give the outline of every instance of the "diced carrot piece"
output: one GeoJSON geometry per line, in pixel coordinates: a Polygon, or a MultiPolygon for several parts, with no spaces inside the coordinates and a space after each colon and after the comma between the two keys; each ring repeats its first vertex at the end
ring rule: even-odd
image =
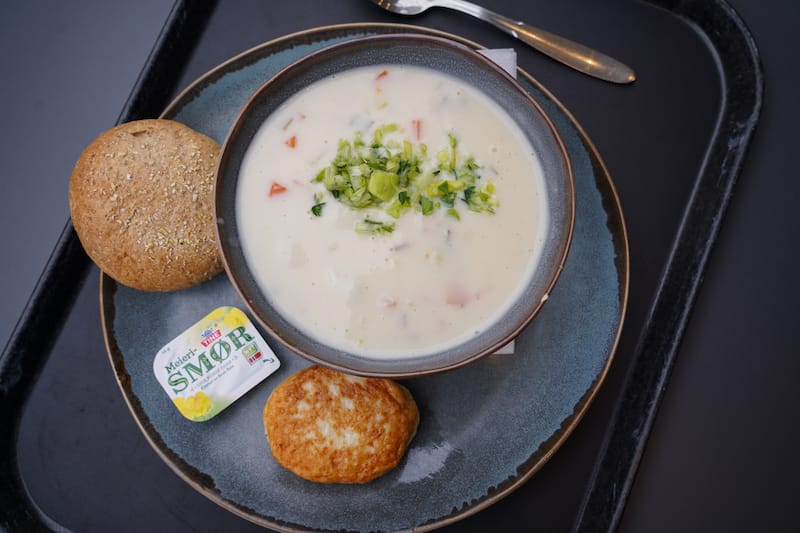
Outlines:
{"type": "Polygon", "coordinates": [[[294,135],[288,139],[283,143],[287,145],[287,146],[291,148],[295,148],[296,146],[297,141],[297,137],[294,135]]]}
{"type": "Polygon", "coordinates": [[[445,292],[446,302],[447,304],[462,307],[468,303],[470,296],[468,292],[461,283],[452,282],[447,285],[445,292]]]}
{"type": "Polygon", "coordinates": [[[414,133],[415,140],[419,141],[421,139],[422,129],[422,120],[418,119],[415,119],[410,122],[412,122],[412,126],[414,133]]]}
{"type": "Polygon", "coordinates": [[[271,197],[277,194],[283,193],[287,190],[284,186],[277,182],[273,181],[270,188],[269,192],[269,196],[271,197]]]}

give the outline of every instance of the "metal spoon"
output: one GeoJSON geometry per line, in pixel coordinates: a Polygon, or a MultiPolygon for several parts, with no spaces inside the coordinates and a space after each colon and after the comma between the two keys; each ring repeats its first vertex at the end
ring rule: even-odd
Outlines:
{"type": "Polygon", "coordinates": [[[377,5],[389,11],[404,15],[416,15],[432,7],[441,7],[453,9],[473,16],[490,23],[541,52],[562,63],[588,75],[614,83],[632,83],[635,79],[635,74],[628,66],[604,54],[582,45],[519,21],[515,21],[511,19],[464,0],[371,0],[377,5]]]}

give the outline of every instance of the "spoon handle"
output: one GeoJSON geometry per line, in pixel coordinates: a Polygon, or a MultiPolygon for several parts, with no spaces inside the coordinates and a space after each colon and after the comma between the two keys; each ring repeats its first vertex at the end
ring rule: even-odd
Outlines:
{"type": "Polygon", "coordinates": [[[633,70],[626,65],[617,60],[588,47],[522,22],[508,18],[465,0],[436,0],[435,5],[442,7],[450,8],[476,17],[490,23],[541,52],[562,63],[588,75],[611,82],[624,84],[633,82],[636,78],[633,70]]]}

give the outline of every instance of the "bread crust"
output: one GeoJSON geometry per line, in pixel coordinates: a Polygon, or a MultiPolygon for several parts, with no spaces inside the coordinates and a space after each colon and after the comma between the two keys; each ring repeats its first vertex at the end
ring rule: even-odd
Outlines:
{"type": "Polygon", "coordinates": [[[164,119],[149,119],[125,123],[101,133],[81,154],[70,177],[69,200],[73,226],[87,254],[105,273],[124,285],[146,291],[171,291],[185,288],[209,279],[223,269],[216,240],[213,192],[220,147],[214,140],[178,122],[164,119]]]}
{"type": "Polygon", "coordinates": [[[405,387],[387,379],[355,377],[320,366],[311,366],[289,377],[272,392],[264,408],[265,431],[274,457],[283,466],[302,478],[321,483],[366,483],[384,474],[399,464],[416,432],[419,421],[419,412],[413,397],[405,387]]]}

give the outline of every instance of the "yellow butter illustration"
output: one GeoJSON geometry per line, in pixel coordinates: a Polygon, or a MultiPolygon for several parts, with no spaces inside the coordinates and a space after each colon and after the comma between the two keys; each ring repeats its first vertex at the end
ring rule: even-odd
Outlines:
{"type": "Polygon", "coordinates": [[[204,392],[199,392],[186,398],[182,397],[177,397],[173,398],[173,402],[180,412],[187,418],[191,420],[203,420],[211,410],[212,403],[210,398],[204,392]]]}

